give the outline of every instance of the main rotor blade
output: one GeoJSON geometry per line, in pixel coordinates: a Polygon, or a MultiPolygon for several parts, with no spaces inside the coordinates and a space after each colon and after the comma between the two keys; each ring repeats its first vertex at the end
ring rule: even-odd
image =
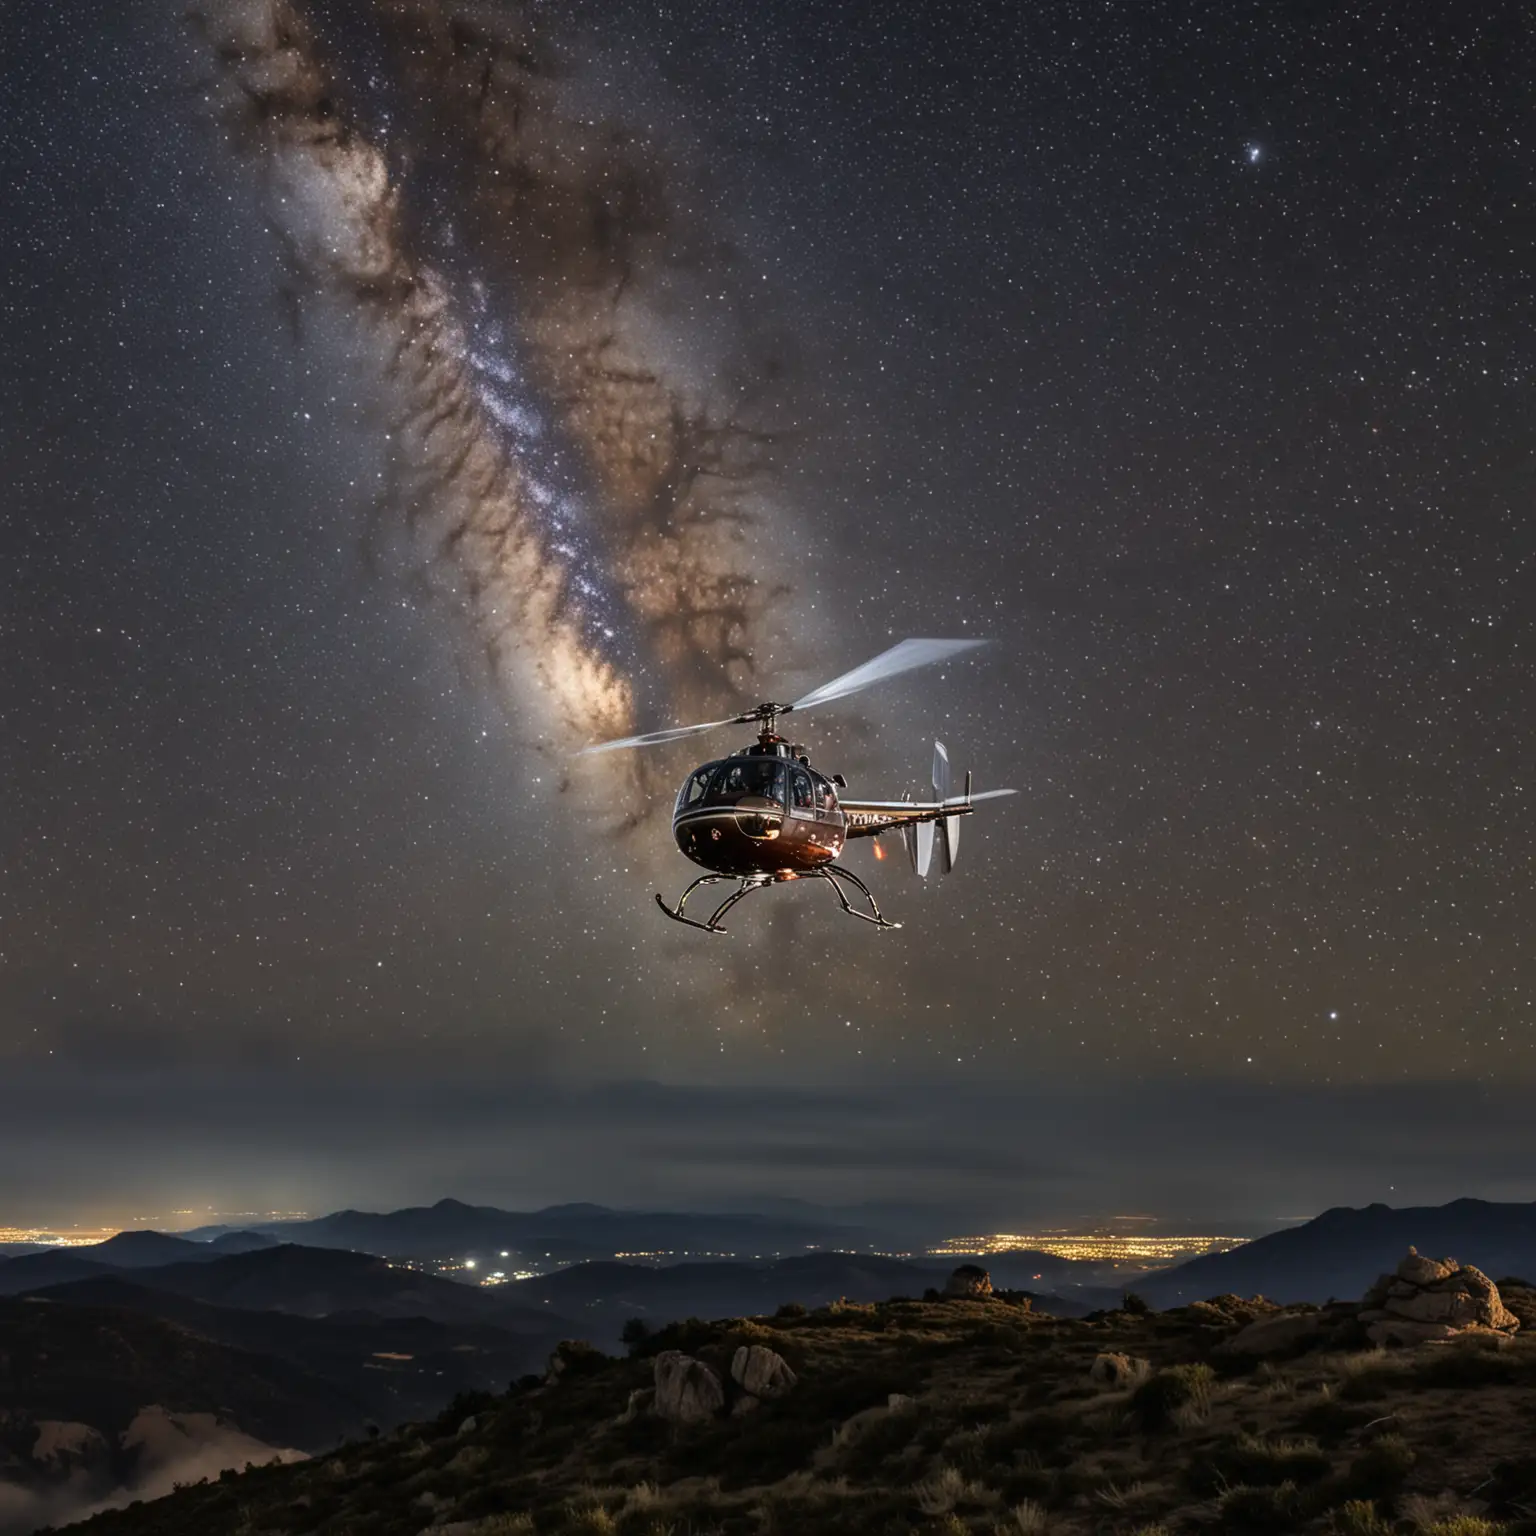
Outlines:
{"type": "Polygon", "coordinates": [[[955,656],[990,643],[985,640],[924,639],[914,638],[904,640],[871,660],[810,692],[789,707],[798,711],[817,706],[862,690],[878,682],[913,669],[945,661],[955,656]]]}
{"type": "Polygon", "coordinates": [[[740,723],[738,719],[734,717],[726,720],[672,728],[591,745],[580,749],[576,755],[591,755],[623,749],[663,744],[712,730],[723,726],[740,723]]]}

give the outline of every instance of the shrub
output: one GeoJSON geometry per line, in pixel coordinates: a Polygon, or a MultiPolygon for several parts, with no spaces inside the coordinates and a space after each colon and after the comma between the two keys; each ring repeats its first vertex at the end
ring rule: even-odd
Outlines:
{"type": "Polygon", "coordinates": [[[466,1419],[484,1413],[498,1404],[499,1399],[489,1392],[474,1390],[466,1390],[457,1394],[435,1419],[435,1428],[439,1434],[453,1433],[466,1419]]]}
{"type": "Polygon", "coordinates": [[[1153,1310],[1149,1303],[1137,1293],[1127,1291],[1124,1295],[1119,1308],[1126,1313],[1135,1316],[1148,1316],[1153,1310]]]}
{"type": "Polygon", "coordinates": [[[914,1486],[913,1492],[920,1510],[925,1514],[934,1515],[948,1513],[960,1505],[973,1505],[984,1504],[992,1500],[983,1486],[968,1479],[956,1467],[942,1464],[934,1473],[914,1486]]]}
{"type": "Polygon", "coordinates": [[[652,1331],[649,1324],[643,1318],[635,1317],[626,1321],[621,1331],[620,1340],[634,1355],[640,1345],[644,1343],[652,1331]]]}
{"type": "Polygon", "coordinates": [[[1295,1483],[1286,1482],[1274,1487],[1262,1488],[1242,1486],[1230,1489],[1220,1500],[1221,1531],[1228,1532],[1271,1533],[1280,1536],[1296,1531],[1306,1518],[1307,1512],[1295,1483]]]}
{"type": "Polygon", "coordinates": [[[606,1509],[599,1507],[574,1511],[563,1529],[572,1536],[616,1536],[618,1528],[613,1516],[606,1509]]]}
{"type": "Polygon", "coordinates": [[[807,1314],[807,1308],[802,1303],[790,1301],[780,1305],[774,1315],[779,1319],[795,1319],[804,1318],[807,1314]]]}
{"type": "Polygon", "coordinates": [[[1189,1484],[1196,1493],[1211,1494],[1225,1486],[1274,1487],[1288,1482],[1303,1486],[1319,1482],[1332,1472],[1330,1459],[1310,1441],[1268,1440],[1246,1434],[1239,1439],[1218,1446],[1203,1455],[1190,1469],[1189,1484]]]}
{"type": "Polygon", "coordinates": [[[1215,1372],[1206,1364],[1185,1364],[1158,1371],[1137,1387],[1130,1400],[1131,1409],[1149,1430],[1165,1430],[1173,1427],[1181,1411],[1203,1411],[1208,1405],[1215,1372]]]}
{"type": "Polygon", "coordinates": [[[561,1376],[572,1379],[597,1373],[609,1362],[609,1357],[585,1340],[571,1339],[560,1341],[552,1355],[552,1363],[559,1362],[561,1376]]]}
{"type": "Polygon", "coordinates": [[[1330,1530],[1337,1536],[1392,1536],[1394,1523],[1378,1514],[1373,1501],[1356,1499],[1348,1501],[1332,1513],[1330,1530]]]}
{"type": "Polygon", "coordinates": [[[1501,1339],[1484,1340],[1474,1337],[1426,1353],[1414,1373],[1415,1382],[1423,1386],[1445,1388],[1470,1388],[1516,1383],[1522,1375],[1520,1360],[1505,1352],[1501,1339]]]}
{"type": "Polygon", "coordinates": [[[911,1443],[918,1426],[916,1413],[896,1411],[857,1426],[858,1433],[849,1432],[845,1437],[841,1429],[835,1440],[839,1453],[839,1466],[857,1478],[869,1478],[888,1457],[896,1456],[911,1443]]]}
{"type": "Polygon", "coordinates": [[[1076,1420],[1056,1409],[1041,1409],[1030,1413],[1018,1421],[994,1424],[987,1432],[988,1451],[994,1460],[1007,1460],[1014,1452],[1023,1451],[1047,1457],[1060,1449],[1080,1427],[1076,1420]]]}
{"type": "Polygon", "coordinates": [[[1350,1492],[1359,1498],[1393,1500],[1399,1494],[1416,1460],[1415,1453],[1400,1434],[1390,1433],[1379,1437],[1354,1458],[1347,1472],[1345,1482],[1350,1492]]]}
{"type": "Polygon", "coordinates": [[[667,1325],[651,1333],[631,1350],[633,1358],[651,1357],[671,1349],[694,1355],[718,1342],[727,1331],[724,1325],[709,1323],[694,1316],[667,1325]]]}

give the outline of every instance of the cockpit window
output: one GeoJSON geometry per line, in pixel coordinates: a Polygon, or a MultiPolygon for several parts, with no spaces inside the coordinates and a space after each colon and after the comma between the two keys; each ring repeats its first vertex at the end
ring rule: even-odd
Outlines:
{"type": "Polygon", "coordinates": [[[679,796],[679,808],[697,803],[705,795],[713,769],[713,764],[695,771],[685,784],[679,796]]]}
{"type": "Polygon", "coordinates": [[[710,791],[713,796],[734,799],[741,796],[758,796],[784,804],[783,764],[775,760],[764,758],[745,758],[726,762],[717,770],[710,791]]]}
{"type": "Polygon", "coordinates": [[[817,779],[815,786],[821,810],[830,812],[836,809],[836,797],[833,785],[825,779],[817,779]]]}
{"type": "Polygon", "coordinates": [[[812,786],[809,774],[802,768],[797,767],[792,770],[792,794],[794,807],[798,809],[812,809],[814,803],[812,786]]]}

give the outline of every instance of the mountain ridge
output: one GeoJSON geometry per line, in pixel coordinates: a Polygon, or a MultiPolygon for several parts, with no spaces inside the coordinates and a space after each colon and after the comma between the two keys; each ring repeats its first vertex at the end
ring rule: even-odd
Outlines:
{"type": "Polygon", "coordinates": [[[1309,1222],[1280,1229],[1224,1253],[1204,1255],[1137,1281],[1133,1288],[1154,1306],[1173,1306],[1216,1294],[1263,1295],[1281,1303],[1360,1295],[1380,1274],[1391,1269],[1410,1245],[1436,1257],[1453,1256],[1494,1276],[1536,1276],[1536,1202],[1494,1202],[1462,1197],[1439,1206],[1392,1207],[1378,1201],[1363,1207],[1330,1207],[1309,1222]]]}

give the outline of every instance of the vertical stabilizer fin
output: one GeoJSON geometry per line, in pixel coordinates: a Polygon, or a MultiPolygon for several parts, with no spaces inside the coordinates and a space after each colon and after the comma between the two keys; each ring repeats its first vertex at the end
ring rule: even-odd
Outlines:
{"type": "Polygon", "coordinates": [[[915,851],[914,866],[919,877],[926,877],[931,863],[935,839],[935,823],[931,821],[919,822],[912,830],[915,840],[915,851]]]}
{"type": "MultiPolygon", "coordinates": [[[[936,824],[940,858],[940,869],[946,874],[952,871],[958,854],[961,817],[944,817],[936,824]]],[[[942,802],[950,799],[951,771],[947,751],[943,743],[935,741],[932,781],[936,799],[942,802]]],[[[971,776],[967,773],[967,797],[971,776]]]]}

